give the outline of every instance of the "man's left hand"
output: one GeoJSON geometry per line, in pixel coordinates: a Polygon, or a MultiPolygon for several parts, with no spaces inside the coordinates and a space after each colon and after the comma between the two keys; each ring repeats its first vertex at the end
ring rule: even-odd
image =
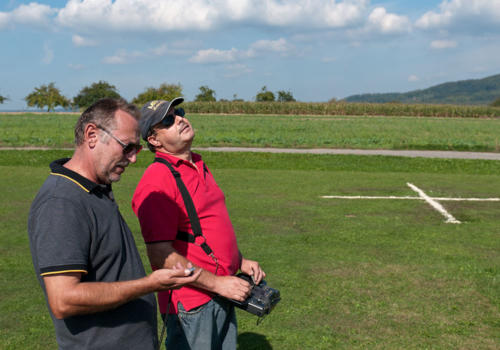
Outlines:
{"type": "Polygon", "coordinates": [[[241,271],[249,275],[253,278],[255,284],[258,285],[261,281],[262,279],[266,277],[265,273],[261,268],[258,262],[256,261],[250,260],[243,258],[242,257],[241,267],[241,271]]]}

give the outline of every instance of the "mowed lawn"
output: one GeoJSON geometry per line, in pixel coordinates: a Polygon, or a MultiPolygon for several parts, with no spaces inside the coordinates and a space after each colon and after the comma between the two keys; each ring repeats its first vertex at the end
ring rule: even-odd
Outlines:
{"type": "MultiPolygon", "coordinates": [[[[268,275],[267,282],[281,291],[282,299],[274,311],[257,326],[255,316],[239,311],[239,349],[499,349],[500,342],[500,202],[441,202],[463,224],[446,224],[443,216],[421,200],[367,200],[323,199],[322,195],[411,196],[416,195],[405,183],[411,182],[433,197],[500,197],[500,161],[417,159],[391,157],[273,154],[228,154],[204,152],[203,156],[225,194],[241,250],[246,257],[260,261],[268,275]]],[[[72,153],[67,151],[1,151],[0,156],[0,303],[0,349],[55,349],[55,337],[43,296],[32,267],[26,230],[26,221],[31,200],[48,174],[49,161],[72,153]]],[[[133,231],[145,265],[149,271],[138,223],[130,208],[131,195],[152,154],[143,152],[138,163],[128,168],[119,183],[114,184],[114,192],[123,214],[133,231]]]]}
{"type": "MultiPolygon", "coordinates": [[[[187,117],[192,123],[197,134],[194,143],[194,147],[219,146],[264,147],[387,149],[420,149],[500,152],[500,118],[487,119],[471,118],[398,117],[366,116],[240,115],[190,114],[188,109],[187,117]]],[[[0,114],[0,147],[42,146],[56,148],[73,146],[73,127],[79,115],[48,114],[0,114]]]]}

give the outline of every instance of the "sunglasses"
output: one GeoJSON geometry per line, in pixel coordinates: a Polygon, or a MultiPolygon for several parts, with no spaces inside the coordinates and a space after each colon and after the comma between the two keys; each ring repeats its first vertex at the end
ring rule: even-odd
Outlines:
{"type": "Polygon", "coordinates": [[[136,155],[142,150],[143,146],[139,144],[134,143],[130,143],[126,144],[115,136],[109,131],[105,128],[99,125],[97,125],[98,128],[102,130],[120,144],[123,149],[123,154],[125,157],[129,157],[135,155],[136,155]]]}
{"type": "Polygon", "coordinates": [[[167,114],[160,123],[166,128],[168,128],[172,126],[175,122],[175,118],[176,116],[180,116],[182,119],[185,115],[185,112],[183,108],[175,108],[173,112],[175,113],[167,114]]]}

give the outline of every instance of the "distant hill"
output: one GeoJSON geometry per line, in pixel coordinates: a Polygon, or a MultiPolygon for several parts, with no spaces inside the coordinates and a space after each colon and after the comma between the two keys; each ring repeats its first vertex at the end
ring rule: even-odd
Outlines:
{"type": "Polygon", "coordinates": [[[348,102],[358,102],[381,103],[394,102],[420,104],[448,104],[471,105],[487,105],[500,97],[500,74],[480,79],[475,79],[444,83],[421,90],[416,90],[404,93],[376,93],[353,95],[344,99],[348,102]]]}

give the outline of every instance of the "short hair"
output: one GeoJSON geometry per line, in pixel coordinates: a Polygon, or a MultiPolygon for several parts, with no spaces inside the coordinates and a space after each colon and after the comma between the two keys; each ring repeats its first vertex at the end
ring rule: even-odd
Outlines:
{"type": "MultiPolygon", "coordinates": [[[[146,139],[146,144],[148,148],[152,153],[156,153],[157,146],[155,146],[152,144],[146,139]]],[[[153,125],[148,132],[147,137],[151,136],[151,135],[155,134],[158,128],[158,125],[153,125]]]]}
{"type": "Polygon", "coordinates": [[[137,120],[139,120],[141,115],[140,110],[133,104],[128,103],[125,99],[117,99],[105,98],[97,101],[85,110],[78,119],[74,129],[75,139],[75,144],[78,146],[82,145],[84,141],[84,130],[87,124],[92,123],[113,130],[115,126],[115,115],[116,111],[121,110],[133,116],[137,120]]]}
{"type": "Polygon", "coordinates": [[[153,153],[156,153],[156,146],[153,145],[147,141],[147,146],[149,150],[153,153]]]}

